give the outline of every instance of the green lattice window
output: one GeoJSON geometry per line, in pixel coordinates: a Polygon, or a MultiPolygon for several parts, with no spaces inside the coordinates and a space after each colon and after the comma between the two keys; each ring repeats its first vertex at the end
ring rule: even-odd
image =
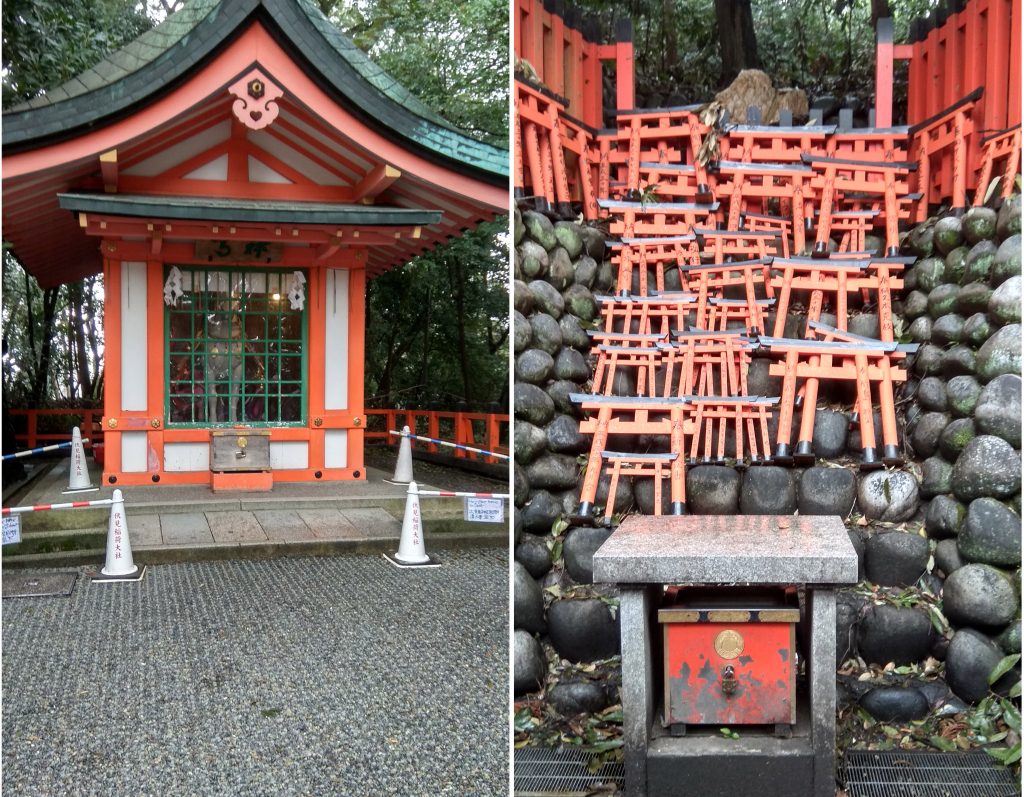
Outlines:
{"type": "Polygon", "coordinates": [[[300,271],[178,267],[170,267],[165,271],[166,421],[172,426],[297,425],[304,424],[306,408],[306,334],[304,274],[300,271]]]}

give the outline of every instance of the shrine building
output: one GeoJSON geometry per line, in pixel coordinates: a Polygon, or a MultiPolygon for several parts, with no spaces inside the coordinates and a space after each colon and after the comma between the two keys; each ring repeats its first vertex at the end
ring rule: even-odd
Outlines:
{"type": "Polygon", "coordinates": [[[451,126],[375,65],[307,0],[191,0],[183,9],[77,78],[3,114],[2,235],[43,289],[103,272],[105,297],[104,485],[165,483],[268,488],[273,481],[364,480],[364,314],[366,281],[508,210],[508,151],[473,139],[451,126]],[[258,477],[214,473],[217,437],[229,437],[228,455],[265,465],[258,477]]]}

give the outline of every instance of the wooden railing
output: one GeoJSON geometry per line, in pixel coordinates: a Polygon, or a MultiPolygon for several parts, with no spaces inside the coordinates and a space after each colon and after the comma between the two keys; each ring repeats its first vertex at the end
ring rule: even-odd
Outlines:
{"type": "MultiPolygon", "coordinates": [[[[413,433],[502,454],[509,454],[509,416],[500,414],[440,411],[385,409],[369,409],[365,411],[367,418],[365,437],[367,441],[380,441],[387,445],[398,446],[400,438],[390,435],[390,431],[400,431],[407,425],[413,433]]],[[[498,463],[498,459],[456,449],[452,454],[456,458],[498,463]]],[[[439,446],[421,441],[413,441],[413,446],[432,453],[442,451],[439,446]]]]}
{"type": "MultiPolygon", "coordinates": [[[[387,445],[397,445],[399,439],[388,434],[389,430],[399,431],[407,424],[414,433],[508,455],[510,433],[509,416],[504,414],[392,409],[366,409],[367,421],[365,435],[367,441],[380,441],[387,445]]],[[[77,423],[83,438],[91,439],[93,444],[102,442],[103,429],[101,424],[103,413],[101,409],[13,409],[9,411],[17,430],[15,437],[21,450],[47,444],[71,441],[71,430],[77,423]],[[40,428],[57,428],[61,419],[67,419],[66,431],[40,431],[40,428]]],[[[493,462],[499,460],[469,452],[455,450],[453,457],[493,462]]],[[[430,452],[439,452],[440,446],[420,442],[413,444],[430,452]]]]}
{"type": "Polygon", "coordinates": [[[84,439],[90,439],[93,444],[102,442],[102,428],[100,422],[104,412],[100,409],[40,409],[34,410],[12,409],[8,411],[16,427],[21,427],[17,419],[26,418],[25,431],[16,431],[15,438],[19,444],[19,449],[32,448],[48,444],[71,441],[72,437],[72,428],[77,424],[84,439]],[[40,419],[55,419],[53,424],[47,424],[45,420],[43,425],[56,426],[59,418],[67,418],[66,431],[58,432],[40,432],[40,419]],[[73,419],[82,419],[76,424],[73,419]]]}
{"type": "MultiPolygon", "coordinates": [[[[920,172],[916,190],[925,194],[917,217],[923,220],[930,205],[950,200],[955,209],[965,208],[967,191],[974,191],[974,205],[984,196],[993,154],[984,147],[990,139],[1004,134],[1012,142],[1014,130],[1019,130],[1021,119],[1021,0],[947,0],[927,18],[913,21],[908,44],[894,45],[889,20],[882,20],[878,29],[876,76],[876,123],[882,128],[891,123],[892,76],[894,60],[908,60],[907,124],[911,126],[917,161],[932,161],[932,168],[920,172]]],[[[1002,188],[1005,196],[1013,186],[1007,179],[1002,188]]]]}
{"type": "Polygon", "coordinates": [[[907,124],[915,125],[938,114],[980,86],[984,86],[984,96],[979,100],[975,120],[977,130],[987,134],[1019,125],[1021,121],[1021,0],[970,0],[966,2],[952,0],[926,20],[919,20],[911,25],[907,124]]]}

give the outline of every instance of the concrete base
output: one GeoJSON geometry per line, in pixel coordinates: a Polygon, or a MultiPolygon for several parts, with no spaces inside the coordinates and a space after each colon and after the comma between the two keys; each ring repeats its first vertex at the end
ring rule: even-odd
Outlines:
{"type": "Polygon", "coordinates": [[[725,739],[716,726],[697,727],[688,725],[686,737],[672,737],[658,722],[653,727],[647,749],[647,794],[662,797],[792,797],[797,794],[834,794],[834,774],[831,767],[817,775],[819,783],[815,783],[815,757],[805,696],[801,694],[792,739],[774,738],[773,729],[763,726],[729,726],[740,735],[740,739],[725,739]]]}

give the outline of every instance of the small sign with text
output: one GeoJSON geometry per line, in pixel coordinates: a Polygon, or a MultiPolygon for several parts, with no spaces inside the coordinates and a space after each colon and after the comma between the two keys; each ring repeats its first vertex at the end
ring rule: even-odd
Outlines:
{"type": "Polygon", "coordinates": [[[2,545],[17,544],[22,541],[21,534],[21,516],[17,514],[2,518],[2,545]]]}
{"type": "Polygon", "coordinates": [[[497,498],[479,498],[467,497],[465,501],[465,520],[470,522],[499,523],[504,523],[503,499],[497,498]]]}

